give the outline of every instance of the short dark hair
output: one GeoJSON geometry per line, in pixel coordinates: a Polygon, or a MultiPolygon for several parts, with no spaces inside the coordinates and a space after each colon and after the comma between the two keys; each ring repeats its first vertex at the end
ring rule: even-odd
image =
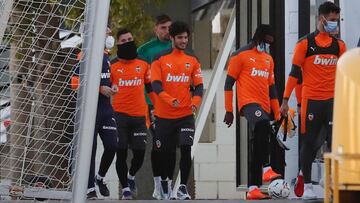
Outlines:
{"type": "Polygon", "coordinates": [[[157,25],[162,24],[167,22],[172,21],[170,17],[169,16],[165,14],[162,14],[155,17],[155,25],[157,25]]]}
{"type": "Polygon", "coordinates": [[[124,28],[120,28],[117,33],[116,37],[118,37],[115,39],[119,39],[120,36],[127,33],[131,33],[130,32],[128,29],[124,28]]]}
{"type": "Polygon", "coordinates": [[[335,13],[338,14],[340,13],[340,9],[337,5],[332,2],[328,1],[327,1],[323,3],[319,6],[318,10],[318,14],[321,15],[327,15],[331,13],[335,13]]]}
{"type": "Polygon", "coordinates": [[[266,35],[270,35],[270,36],[274,37],[274,33],[272,27],[270,25],[266,24],[262,24],[258,26],[253,36],[252,40],[258,43],[260,42],[264,42],[265,37],[266,35]]]}
{"type": "Polygon", "coordinates": [[[175,21],[177,22],[172,23],[169,29],[169,33],[171,37],[175,37],[175,36],[185,32],[189,35],[190,34],[190,30],[188,26],[185,22],[179,21],[175,21]]]}

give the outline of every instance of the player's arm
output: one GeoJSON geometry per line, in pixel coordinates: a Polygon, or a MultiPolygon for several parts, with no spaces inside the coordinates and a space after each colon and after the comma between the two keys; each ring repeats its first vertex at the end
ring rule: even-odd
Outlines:
{"type": "Polygon", "coordinates": [[[177,99],[171,96],[167,93],[164,91],[162,83],[162,78],[160,61],[157,59],[153,61],[153,62],[151,65],[151,83],[152,89],[160,98],[162,100],[171,106],[176,106],[180,105],[175,101],[179,101],[177,99]],[[177,104],[177,105],[175,104],[176,102],[177,104]]]}
{"type": "Polygon", "coordinates": [[[282,115],[286,116],[289,108],[288,105],[288,101],[291,94],[294,89],[298,83],[298,80],[301,79],[302,72],[302,67],[304,63],[306,55],[307,47],[307,39],[304,39],[299,42],[296,45],[293,57],[292,66],[288,79],[286,84],[285,89],[283,96],[283,99],[280,111],[282,115]]]}
{"type": "Polygon", "coordinates": [[[193,111],[196,111],[200,107],[202,99],[204,89],[203,86],[203,78],[201,72],[201,66],[199,62],[197,61],[193,70],[192,76],[192,80],[194,88],[193,93],[192,101],[192,105],[193,111]]]}
{"type": "Polygon", "coordinates": [[[339,57],[344,53],[346,52],[347,48],[346,47],[346,43],[345,45],[344,41],[340,40],[338,41],[339,43],[339,57]]]}
{"type": "Polygon", "coordinates": [[[301,105],[302,95],[302,74],[299,76],[301,76],[300,79],[299,78],[296,86],[295,89],[295,94],[297,102],[298,107],[302,106],[301,105]]]}
{"type": "Polygon", "coordinates": [[[155,105],[155,92],[153,90],[151,82],[151,77],[150,66],[148,65],[144,75],[144,80],[146,93],[147,93],[153,105],[154,103],[155,105]]]}
{"type": "MultiPolygon", "coordinates": [[[[117,91],[111,87],[111,79],[106,77],[101,77],[99,89],[100,94],[101,94],[107,97],[110,97],[116,93],[117,91]]],[[[110,70],[107,68],[109,68],[106,60],[104,60],[102,66],[102,73],[106,73],[110,70]]],[[[111,74],[110,72],[110,76],[111,78],[111,74]]]]}
{"type": "Polygon", "coordinates": [[[228,71],[225,82],[224,89],[224,93],[225,107],[226,113],[224,119],[224,121],[229,128],[232,125],[234,116],[233,115],[233,102],[232,104],[233,96],[233,87],[235,83],[239,76],[241,64],[237,62],[235,57],[231,57],[229,63],[228,67],[228,71]]]}
{"type": "Polygon", "coordinates": [[[274,75],[274,65],[273,60],[271,60],[270,75],[269,80],[268,78],[269,86],[269,90],[270,104],[272,111],[273,111],[275,120],[280,120],[280,107],[275,84],[274,75]]]}

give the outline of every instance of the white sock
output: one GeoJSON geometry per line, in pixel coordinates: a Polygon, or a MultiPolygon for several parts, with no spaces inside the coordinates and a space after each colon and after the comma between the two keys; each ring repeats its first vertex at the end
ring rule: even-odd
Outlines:
{"type": "Polygon", "coordinates": [[[156,190],[160,190],[161,182],[161,177],[159,176],[157,176],[153,178],[154,180],[154,187],[156,190]]]}
{"type": "Polygon", "coordinates": [[[135,176],[130,175],[128,171],[127,177],[128,179],[133,180],[135,179],[135,176]]]}
{"type": "Polygon", "coordinates": [[[312,183],[305,183],[304,185],[304,189],[308,188],[312,188],[312,183]]]}
{"type": "Polygon", "coordinates": [[[98,174],[96,174],[96,179],[99,180],[103,180],[105,178],[103,177],[98,174]]]}
{"type": "Polygon", "coordinates": [[[252,185],[248,187],[248,191],[250,192],[259,187],[255,185],[252,185]]]}
{"type": "Polygon", "coordinates": [[[126,187],[122,189],[122,192],[129,191],[130,191],[130,188],[128,187],[126,187]]]}
{"type": "Polygon", "coordinates": [[[301,170],[300,170],[298,175],[301,176],[303,176],[303,174],[301,170]]]}
{"type": "Polygon", "coordinates": [[[263,175],[265,173],[270,169],[272,168],[269,166],[268,167],[264,167],[263,170],[263,175]]]}
{"type": "Polygon", "coordinates": [[[170,195],[172,192],[172,180],[168,179],[168,190],[170,191],[170,195]]]}

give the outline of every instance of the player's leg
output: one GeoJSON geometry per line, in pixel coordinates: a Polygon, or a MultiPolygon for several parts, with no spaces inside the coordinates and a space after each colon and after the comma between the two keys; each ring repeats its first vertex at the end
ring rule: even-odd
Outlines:
{"type": "Polygon", "coordinates": [[[91,157],[89,172],[88,184],[87,199],[97,199],[97,196],[95,188],[95,162],[97,143],[98,125],[96,124],[95,126],[94,133],[92,150],[91,157]]]}
{"type": "Polygon", "coordinates": [[[137,197],[137,189],[135,181],[135,176],[141,167],[143,163],[144,159],[146,143],[147,143],[147,129],[145,121],[145,117],[131,117],[130,120],[130,128],[129,141],[130,149],[131,147],[133,153],[133,157],[131,161],[131,165],[127,175],[129,186],[132,193],[133,197],[137,197]]]}
{"type": "Polygon", "coordinates": [[[156,150],[159,151],[160,157],[160,162],[162,167],[161,176],[161,199],[169,199],[171,194],[171,190],[168,184],[168,177],[171,172],[169,169],[174,168],[176,164],[172,160],[174,160],[173,155],[177,153],[171,153],[176,150],[176,139],[175,135],[177,130],[173,127],[175,122],[173,119],[165,119],[157,117],[155,121],[156,126],[155,133],[157,138],[156,143],[156,150]]]}
{"type": "Polygon", "coordinates": [[[304,193],[302,197],[305,200],[316,199],[316,196],[313,190],[313,187],[311,182],[311,178],[312,164],[315,159],[317,151],[323,143],[318,142],[320,131],[322,127],[323,117],[324,113],[323,112],[323,105],[321,101],[308,100],[306,103],[305,126],[305,131],[302,143],[300,156],[301,166],[301,170],[303,174],[304,180],[304,193]]]}
{"type": "Polygon", "coordinates": [[[162,172],[161,159],[161,154],[159,150],[157,150],[158,146],[160,145],[160,141],[157,137],[155,130],[155,119],[151,113],[152,110],[149,106],[149,115],[151,122],[149,129],[149,131],[152,137],[152,142],[151,159],[151,163],[153,175],[154,183],[154,188],[153,195],[152,193],[153,198],[160,200],[161,198],[161,176],[162,172]]]}
{"type": "Polygon", "coordinates": [[[106,197],[110,195],[107,187],[104,181],[104,177],[105,177],[107,172],[110,167],[113,160],[117,151],[118,142],[118,138],[116,124],[115,120],[112,116],[112,115],[107,116],[109,117],[105,117],[99,130],[99,134],[101,139],[103,143],[104,150],[101,159],[100,163],[99,170],[95,177],[95,181],[99,188],[101,195],[106,197]]]}
{"type": "Polygon", "coordinates": [[[120,183],[122,187],[122,199],[132,199],[131,191],[130,190],[127,179],[128,166],[127,165],[128,143],[129,132],[128,125],[128,116],[121,113],[115,112],[115,119],[117,123],[118,139],[118,149],[116,155],[117,156],[116,163],[116,169],[120,183]]]}
{"type": "Polygon", "coordinates": [[[180,162],[180,185],[177,191],[177,198],[181,200],[191,199],[191,198],[187,190],[187,184],[191,168],[191,162],[192,164],[191,155],[191,147],[193,144],[193,142],[195,134],[195,121],[193,115],[191,115],[180,119],[178,125],[178,140],[180,148],[181,155],[180,162]]]}
{"type": "Polygon", "coordinates": [[[267,113],[257,104],[253,103],[247,105],[243,107],[241,111],[249,123],[250,127],[252,131],[252,135],[249,140],[249,164],[248,169],[249,173],[248,180],[248,184],[249,190],[247,194],[247,199],[264,199],[268,198],[268,196],[260,192],[259,188],[262,184],[263,174],[263,165],[266,159],[267,154],[265,149],[263,150],[264,146],[268,146],[269,139],[270,129],[269,119],[267,113]]]}

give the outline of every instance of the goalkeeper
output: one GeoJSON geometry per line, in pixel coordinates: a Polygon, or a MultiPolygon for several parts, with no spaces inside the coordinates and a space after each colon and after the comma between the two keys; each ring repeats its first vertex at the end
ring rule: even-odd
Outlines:
{"type": "MultiPolygon", "coordinates": [[[[113,117],[113,110],[110,101],[111,96],[117,92],[111,88],[110,75],[110,67],[109,52],[114,45],[115,40],[111,35],[111,31],[108,27],[105,41],[105,45],[102,68],[98,102],[97,111],[96,121],[95,125],[91,160],[88,184],[87,199],[97,199],[97,194],[95,188],[95,181],[98,186],[101,196],[110,196],[109,191],[106,185],[103,180],[112,162],[114,157],[117,150],[117,145],[118,141],[117,134],[115,119],[113,117]],[[99,134],[104,146],[104,151],[102,156],[98,173],[97,173],[95,177],[95,160],[97,145],[97,134],[99,134]]],[[[71,85],[72,89],[77,90],[79,85],[79,62],[75,69],[75,73],[71,80],[71,85]]]]}

